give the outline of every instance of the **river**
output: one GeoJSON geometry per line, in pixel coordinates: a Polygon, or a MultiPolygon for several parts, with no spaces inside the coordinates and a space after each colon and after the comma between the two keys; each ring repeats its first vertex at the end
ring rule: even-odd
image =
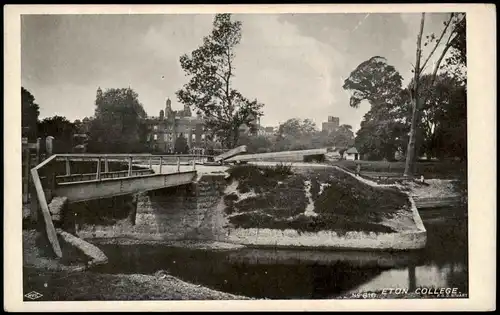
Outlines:
{"type": "MultiPolygon", "coordinates": [[[[276,260],[249,257],[248,250],[228,250],[220,251],[182,248],[157,245],[118,245],[100,244],[99,247],[108,255],[109,263],[101,267],[97,272],[128,274],[132,273],[153,274],[159,270],[163,270],[183,280],[221,291],[257,298],[282,299],[330,299],[359,292],[376,291],[393,288],[413,290],[418,287],[455,288],[462,293],[468,294],[468,271],[467,222],[466,218],[444,218],[434,215],[428,221],[423,214],[425,227],[428,232],[428,241],[425,249],[410,253],[395,253],[383,254],[392,259],[365,259],[371,254],[345,251],[335,251],[335,259],[328,261],[299,261],[293,258],[276,260]],[[387,261],[397,261],[392,264],[387,261]]],[[[259,256],[259,251],[254,251],[255,255],[259,256]]]]}

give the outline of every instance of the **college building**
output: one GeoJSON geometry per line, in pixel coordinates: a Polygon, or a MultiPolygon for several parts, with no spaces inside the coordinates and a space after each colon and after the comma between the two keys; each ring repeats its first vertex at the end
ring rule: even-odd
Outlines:
{"type": "Polygon", "coordinates": [[[148,132],[147,141],[149,149],[154,152],[171,153],[175,153],[175,143],[177,139],[182,136],[186,138],[190,153],[197,153],[204,154],[207,142],[207,134],[204,127],[204,122],[201,115],[193,116],[189,106],[185,105],[182,110],[173,110],[171,104],[171,100],[167,98],[164,111],[160,109],[159,116],[146,118],[146,123],[148,127],[148,132]]]}

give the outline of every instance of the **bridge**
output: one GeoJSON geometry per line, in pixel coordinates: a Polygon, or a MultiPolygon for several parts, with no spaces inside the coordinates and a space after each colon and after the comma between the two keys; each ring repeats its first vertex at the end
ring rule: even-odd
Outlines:
{"type": "Polygon", "coordinates": [[[33,207],[41,209],[46,228],[47,235],[55,254],[59,257],[63,257],[50,211],[49,204],[54,197],[66,197],[68,202],[78,202],[144,192],[170,187],[190,184],[197,178],[196,164],[202,164],[214,157],[198,155],[175,155],[127,154],[55,154],[30,170],[36,198],[31,198],[33,207]],[[161,169],[166,165],[177,165],[177,171],[172,172],[170,167],[170,172],[165,172],[161,169]],[[180,170],[181,165],[192,165],[192,170],[180,170]],[[159,166],[159,170],[155,172],[152,165],[159,166]],[[93,168],[93,172],[89,172],[89,168],[93,168]],[[72,169],[72,164],[77,167],[72,169]]]}

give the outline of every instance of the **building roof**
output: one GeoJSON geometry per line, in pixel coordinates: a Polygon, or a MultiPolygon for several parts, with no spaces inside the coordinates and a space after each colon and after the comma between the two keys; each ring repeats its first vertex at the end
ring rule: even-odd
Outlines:
{"type": "Polygon", "coordinates": [[[349,148],[346,152],[348,154],[359,154],[359,153],[355,147],[353,147],[349,148]]]}

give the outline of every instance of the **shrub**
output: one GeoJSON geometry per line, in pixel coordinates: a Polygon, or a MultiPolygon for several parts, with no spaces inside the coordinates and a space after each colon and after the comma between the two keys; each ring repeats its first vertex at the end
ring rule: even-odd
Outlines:
{"type": "Polygon", "coordinates": [[[249,164],[251,165],[237,165],[230,168],[228,172],[232,178],[239,181],[238,189],[242,194],[253,190],[258,194],[267,192],[277,186],[279,180],[283,180],[293,174],[289,165],[279,164],[273,167],[261,167],[249,164]]]}
{"type": "Polygon", "coordinates": [[[224,208],[224,212],[228,215],[234,214],[235,210],[233,203],[230,204],[226,204],[226,207],[224,208]]]}
{"type": "Polygon", "coordinates": [[[379,221],[391,214],[403,208],[410,209],[410,204],[407,195],[395,188],[388,188],[372,187],[361,182],[349,175],[337,170],[329,170],[330,174],[334,175],[334,177],[326,176],[328,174],[320,174],[319,178],[322,182],[330,184],[315,201],[315,211],[320,214],[334,213],[338,215],[348,215],[352,218],[357,219],[372,220],[379,221]]]}
{"type": "Polygon", "coordinates": [[[292,164],[288,165],[283,163],[280,163],[276,165],[271,167],[267,167],[263,169],[265,177],[266,176],[267,176],[279,179],[283,179],[293,174],[292,168],[292,164]]]}
{"type": "Polygon", "coordinates": [[[313,200],[317,200],[320,190],[320,183],[318,179],[319,178],[311,178],[311,185],[310,189],[311,197],[313,200]]]}
{"type": "Polygon", "coordinates": [[[224,201],[228,203],[236,201],[239,199],[238,195],[235,193],[231,193],[231,194],[224,196],[224,201]]]}

